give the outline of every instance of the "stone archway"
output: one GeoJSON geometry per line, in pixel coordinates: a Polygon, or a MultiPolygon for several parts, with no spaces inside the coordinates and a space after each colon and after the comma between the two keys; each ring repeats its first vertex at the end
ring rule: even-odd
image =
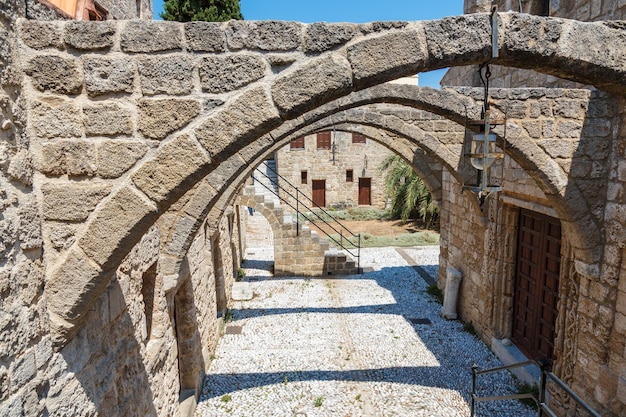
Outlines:
{"type": "MultiPolygon", "coordinates": [[[[264,35],[270,26],[263,22],[228,23],[222,27],[214,25],[181,25],[152,22],[115,22],[107,26],[101,42],[91,45],[74,44],[71,36],[68,45],[81,51],[77,56],[49,49],[51,40],[42,39],[41,27],[21,21],[18,34],[23,40],[19,54],[27,78],[23,86],[29,93],[28,113],[31,124],[28,128],[43,176],[36,181],[44,196],[44,216],[52,214],[63,187],[80,214],[75,243],[65,252],[49,255],[46,290],[52,330],[57,347],[71,338],[95,298],[101,293],[118,263],[150,225],[191,187],[246,145],[288,121],[337,97],[404,75],[437,68],[483,62],[490,58],[490,28],[488,15],[470,15],[425,22],[357,26],[352,32],[339,25],[323,26],[330,36],[320,43],[313,42],[313,25],[279,23],[271,42],[264,35]],[[49,166],[54,154],[71,156],[70,145],[79,143],[79,156],[87,158],[94,145],[84,137],[134,135],[133,115],[140,111],[149,119],[150,109],[163,103],[160,94],[168,95],[167,106],[187,109],[186,116],[169,124],[178,128],[164,132],[151,125],[137,125],[137,132],[166,140],[143,157],[139,155],[115,181],[100,181],[97,194],[74,183],[68,190],[58,173],[72,169],[66,164],[56,171],[49,166]],[[237,78],[211,73],[211,68],[228,68],[234,64],[232,51],[249,51],[239,54],[247,69],[237,78]],[[285,69],[257,51],[293,51],[301,49],[312,54],[279,60],[292,64],[285,69]],[[229,92],[224,102],[210,97],[215,79],[220,80],[220,92],[229,92]],[[223,55],[199,58],[179,51],[219,52],[223,55]],[[197,31],[211,31],[213,44],[196,40],[197,31]],[[62,146],[52,146],[49,140],[59,136],[75,138],[62,146]],[[133,35],[139,31],[155,35],[148,41],[137,42],[133,35]],[[137,89],[137,95],[119,100],[112,94],[137,89]],[[96,77],[110,67],[116,68],[115,79],[96,77]],[[107,51],[109,56],[91,56],[93,50],[107,51]],[[108,95],[105,102],[93,101],[91,96],[108,95]],[[136,67],[139,88],[132,86],[136,67]],[[201,104],[219,107],[201,111],[201,104]],[[182,127],[182,133],[167,137],[170,133],[182,127]],[[302,43],[293,33],[304,33],[302,43]],[[158,57],[145,56],[140,53],[159,53],[158,57]],[[200,74],[200,85],[195,81],[194,74],[200,74]]],[[[585,24],[566,20],[500,13],[501,56],[497,64],[530,68],[582,82],[590,83],[610,91],[622,92],[624,38],[618,27],[603,23],[585,24]],[[585,38],[611,38],[612,55],[585,47],[585,38]]],[[[529,164],[523,168],[546,173],[543,184],[557,195],[565,177],[548,157],[542,164],[529,164]]],[[[524,152],[519,146],[528,138],[521,130],[511,136],[512,152],[524,152]]],[[[105,27],[78,25],[78,32],[91,37],[105,27]]],[[[63,22],[50,23],[50,30],[60,34],[67,30],[63,22]]],[[[581,198],[583,194],[574,192],[570,198],[581,198]]]]}

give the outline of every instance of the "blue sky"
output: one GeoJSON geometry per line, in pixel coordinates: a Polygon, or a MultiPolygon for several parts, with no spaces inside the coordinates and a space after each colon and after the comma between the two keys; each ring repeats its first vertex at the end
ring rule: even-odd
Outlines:
{"type": "MultiPolygon", "coordinates": [[[[360,23],[372,21],[391,20],[426,20],[439,18],[452,15],[459,15],[463,13],[463,0],[307,0],[240,0],[242,12],[245,20],[265,20],[269,19],[298,21],[307,23],[320,21],[333,22],[351,22],[360,23]]],[[[432,71],[434,72],[420,74],[420,85],[438,87],[445,70],[432,71]]],[[[153,0],[154,18],[160,19],[159,14],[163,9],[163,0],[153,0]]]]}

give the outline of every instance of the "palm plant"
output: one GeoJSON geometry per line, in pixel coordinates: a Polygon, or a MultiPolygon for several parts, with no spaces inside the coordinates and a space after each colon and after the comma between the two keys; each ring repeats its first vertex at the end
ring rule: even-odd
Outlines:
{"type": "Polygon", "coordinates": [[[380,168],[381,172],[386,172],[385,184],[387,193],[391,198],[391,214],[393,218],[401,219],[404,223],[410,218],[414,218],[418,216],[424,223],[427,228],[433,227],[437,223],[439,210],[436,206],[428,189],[423,181],[415,172],[412,168],[409,163],[396,154],[391,154],[382,161],[380,168]]]}

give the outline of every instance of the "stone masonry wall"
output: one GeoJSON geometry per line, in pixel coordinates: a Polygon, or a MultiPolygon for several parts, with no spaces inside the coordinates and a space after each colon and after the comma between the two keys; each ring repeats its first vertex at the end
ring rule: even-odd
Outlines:
{"type": "MultiPolygon", "coordinates": [[[[606,160],[605,164],[577,164],[576,168],[589,177],[606,176],[599,171],[608,170],[608,181],[601,186],[610,202],[604,211],[606,226],[606,244],[602,263],[596,279],[567,270],[570,253],[564,250],[563,256],[561,298],[556,340],[560,363],[557,368],[562,378],[603,414],[622,415],[626,412],[626,363],[624,345],[626,332],[624,284],[624,226],[626,219],[624,190],[625,154],[623,143],[624,131],[623,100],[604,95],[589,111],[584,136],[596,136],[592,146],[580,151],[606,160]],[[611,139],[605,142],[602,137],[611,139]]],[[[549,1],[549,14],[553,16],[586,21],[617,20],[626,19],[626,2],[619,0],[594,1],[590,0],[562,1],[549,1]]],[[[531,71],[493,66],[491,86],[498,87],[542,86],[572,87],[580,84],[531,71]]],[[[442,83],[446,85],[480,85],[475,67],[456,67],[447,73],[442,83]]],[[[487,11],[490,6],[486,2],[466,0],[465,13],[487,11]]],[[[560,411],[563,415],[573,415],[575,406],[562,395],[555,394],[565,405],[560,411]]],[[[518,2],[498,1],[499,10],[516,9],[518,2]]],[[[536,196],[524,197],[520,200],[533,204],[536,196]]],[[[603,46],[592,41],[588,48],[602,48],[603,46]]],[[[528,7],[534,2],[523,2],[528,7]]],[[[536,12],[529,9],[524,12],[536,12]]],[[[565,235],[564,244],[568,243],[565,235]]]]}
{"type": "MultiPolygon", "coordinates": [[[[387,199],[384,182],[384,176],[379,169],[382,162],[390,153],[386,148],[370,139],[366,139],[366,143],[352,143],[352,134],[345,132],[334,131],[331,135],[331,142],[335,144],[334,157],[331,149],[317,149],[316,134],[305,136],[305,149],[292,149],[288,146],[281,148],[275,155],[278,173],[298,188],[300,192],[311,198],[313,180],[326,179],[326,206],[336,208],[354,207],[358,205],[358,194],[359,178],[371,178],[371,206],[380,209],[385,209],[387,199]],[[346,182],[346,170],[353,170],[353,182],[346,182]],[[307,171],[307,184],[301,184],[301,171],[307,171]]],[[[295,201],[284,193],[281,198],[288,198],[291,204],[295,206],[295,201]]],[[[303,200],[307,206],[312,207],[312,203],[303,200]]]]}

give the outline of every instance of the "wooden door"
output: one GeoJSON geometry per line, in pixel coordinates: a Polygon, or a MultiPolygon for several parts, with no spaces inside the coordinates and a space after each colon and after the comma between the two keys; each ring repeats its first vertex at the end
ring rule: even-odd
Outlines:
{"type": "Polygon", "coordinates": [[[358,205],[371,205],[371,178],[359,178],[358,201],[358,205]]]}
{"type": "Polygon", "coordinates": [[[325,184],[325,180],[312,180],[312,199],[315,206],[325,207],[325,192],[326,188],[325,184]]]}
{"type": "Polygon", "coordinates": [[[519,224],[515,287],[514,294],[514,307],[512,341],[530,358],[554,358],[554,339],[557,310],[559,276],[560,272],[561,228],[559,220],[545,215],[526,210],[521,210],[519,224]]]}

